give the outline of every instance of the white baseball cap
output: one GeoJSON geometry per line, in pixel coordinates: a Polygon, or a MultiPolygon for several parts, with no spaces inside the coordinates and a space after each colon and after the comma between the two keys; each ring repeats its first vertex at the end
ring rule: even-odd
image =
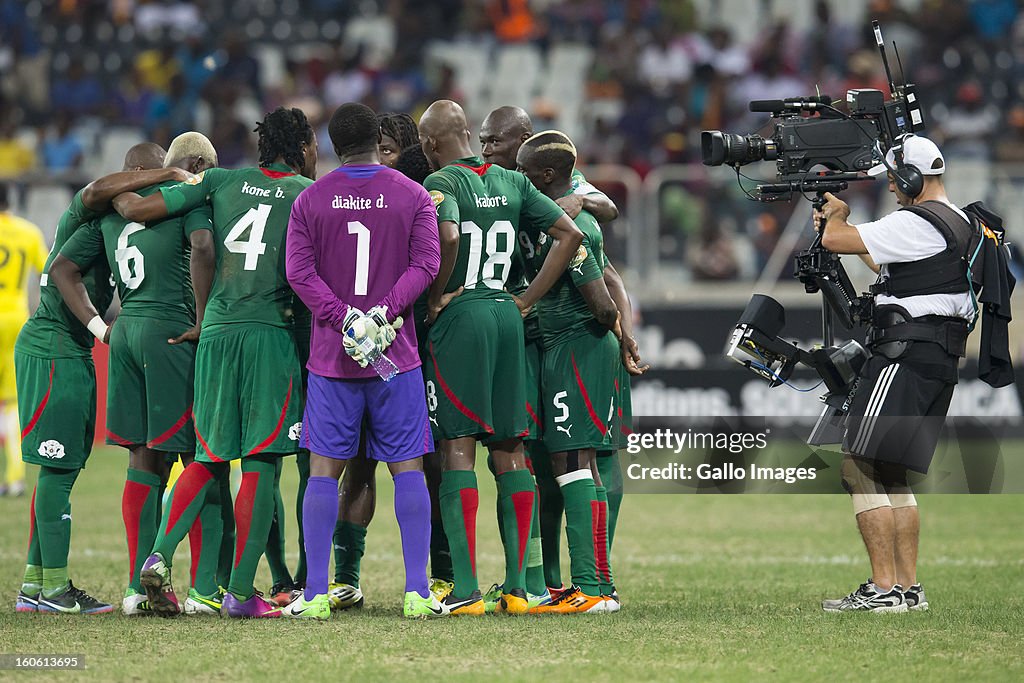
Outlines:
{"type": "MultiPolygon", "coordinates": [[[[897,139],[896,143],[886,154],[885,159],[889,167],[896,168],[895,153],[896,149],[902,148],[903,160],[903,165],[916,167],[922,175],[931,176],[944,174],[945,166],[943,155],[935,143],[927,138],[911,134],[906,134],[897,139]]],[[[870,176],[884,175],[889,169],[885,164],[878,164],[867,171],[870,176]]]]}

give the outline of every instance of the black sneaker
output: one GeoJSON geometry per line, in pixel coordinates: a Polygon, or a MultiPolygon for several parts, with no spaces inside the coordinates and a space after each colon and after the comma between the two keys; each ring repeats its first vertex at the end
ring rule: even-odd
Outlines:
{"type": "Polygon", "coordinates": [[[43,594],[39,595],[38,611],[46,613],[85,614],[100,614],[113,612],[114,606],[100,602],[69,582],[67,587],[61,594],[48,598],[43,594]]]}
{"type": "Polygon", "coordinates": [[[914,611],[926,611],[930,608],[921,584],[918,583],[911,586],[902,594],[909,610],[914,611]]]}
{"type": "Polygon", "coordinates": [[[881,592],[870,579],[855,591],[842,599],[825,600],[821,602],[822,609],[827,612],[866,611],[881,613],[900,613],[907,612],[908,608],[901,585],[894,585],[889,591],[881,592]]]}
{"type": "Polygon", "coordinates": [[[480,591],[476,590],[469,596],[465,598],[456,598],[453,593],[448,595],[443,602],[448,606],[451,615],[483,616],[486,612],[484,602],[480,591]]]}

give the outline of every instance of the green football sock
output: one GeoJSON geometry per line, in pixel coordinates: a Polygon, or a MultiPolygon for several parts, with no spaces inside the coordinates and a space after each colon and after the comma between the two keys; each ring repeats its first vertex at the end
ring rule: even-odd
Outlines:
{"type": "Polygon", "coordinates": [[[506,573],[503,587],[505,594],[514,589],[526,589],[526,580],[528,547],[535,503],[533,477],[527,469],[504,472],[496,477],[498,492],[499,507],[502,511],[501,523],[504,528],[503,540],[504,544],[506,573]]]}
{"type": "Polygon", "coordinates": [[[563,585],[560,570],[561,534],[564,503],[561,490],[553,475],[549,453],[531,443],[531,459],[534,469],[540,499],[539,522],[542,550],[544,579],[547,586],[557,588],[563,585]]]}
{"type": "Polygon", "coordinates": [[[125,526],[130,565],[129,587],[139,593],[143,592],[140,580],[141,569],[153,546],[159,520],[157,513],[162,482],[158,474],[141,470],[129,468],[127,472],[125,486],[122,499],[122,515],[125,526]]]}
{"type": "Polygon", "coordinates": [[[266,558],[272,574],[272,584],[291,586],[293,581],[287,566],[285,555],[285,508],[280,492],[280,478],[283,461],[279,457],[276,463],[276,470],[274,487],[275,495],[275,507],[269,532],[266,550],[266,558]]]}
{"type": "Polygon", "coordinates": [[[360,585],[361,560],[365,551],[365,540],[368,528],[348,521],[339,521],[335,528],[333,537],[335,564],[335,582],[348,584],[356,587],[360,585]]]}
{"type": "Polygon", "coordinates": [[[443,471],[439,492],[440,505],[444,529],[449,541],[455,586],[454,593],[456,597],[465,598],[479,589],[475,566],[476,520],[479,503],[476,474],[472,471],[460,470],[443,471]]]}
{"type": "Polygon", "coordinates": [[[43,577],[43,568],[39,565],[27,564],[24,573],[21,591],[28,595],[34,595],[42,589],[43,577]]]}
{"type": "Polygon", "coordinates": [[[22,591],[27,595],[34,595],[41,590],[43,577],[42,566],[42,558],[39,541],[39,535],[36,526],[34,509],[36,492],[34,488],[29,508],[30,524],[30,535],[27,562],[23,579],[22,591]]]}
{"type": "Polygon", "coordinates": [[[279,458],[272,456],[249,456],[242,461],[242,482],[235,504],[236,542],[235,559],[228,588],[240,601],[246,600],[254,594],[253,583],[259,561],[266,548],[273,517],[275,513],[275,463],[279,458]]]}
{"type": "Polygon", "coordinates": [[[597,510],[598,514],[594,531],[594,546],[599,586],[602,595],[611,595],[614,589],[614,583],[609,556],[607,532],[607,524],[608,502],[606,488],[602,486],[596,486],[595,491],[598,505],[597,510]]]}
{"type": "Polygon", "coordinates": [[[214,472],[222,468],[220,464],[210,465],[194,461],[187,466],[177,480],[171,492],[170,501],[165,505],[153,551],[160,554],[169,568],[172,564],[173,555],[177,547],[187,534],[198,517],[206,499],[206,493],[214,480],[214,472]]]}
{"type": "Polygon", "coordinates": [[[298,529],[298,563],[294,578],[296,585],[304,586],[307,574],[303,522],[303,506],[304,496],[310,474],[310,455],[308,450],[302,450],[297,454],[296,459],[299,477],[296,504],[296,517],[298,529]]]}
{"type": "Polygon", "coordinates": [[[569,551],[572,582],[590,596],[601,595],[597,574],[594,540],[594,531],[598,507],[595,486],[590,469],[572,471],[557,478],[564,500],[566,524],[566,533],[569,551]]]}
{"type": "Polygon", "coordinates": [[[62,592],[69,583],[67,566],[70,543],[72,518],[71,514],[70,493],[80,470],[66,470],[42,466],[38,477],[34,508],[42,562],[42,589],[45,597],[52,597],[62,592]]]}
{"type": "Polygon", "coordinates": [[[543,564],[542,547],[540,531],[540,514],[539,495],[535,485],[535,503],[528,547],[526,581],[527,592],[533,595],[540,595],[544,593],[546,588],[543,564]]]}
{"type": "Polygon", "coordinates": [[[608,508],[608,520],[607,525],[609,558],[611,553],[619,511],[623,500],[623,482],[618,451],[611,451],[607,454],[601,453],[597,460],[600,477],[607,490],[608,508]]]}
{"type": "Polygon", "coordinates": [[[229,585],[233,562],[233,556],[235,544],[235,520],[231,490],[230,469],[227,469],[217,480],[217,486],[219,490],[221,503],[220,507],[222,532],[220,546],[217,551],[218,557],[216,576],[217,586],[222,587],[229,585]]]}
{"type": "Polygon", "coordinates": [[[198,526],[199,543],[193,544],[192,571],[192,587],[203,596],[211,596],[218,592],[218,574],[219,555],[224,530],[222,519],[222,494],[226,489],[216,480],[207,490],[205,500],[198,519],[190,532],[190,542],[192,533],[196,532],[198,526]]]}

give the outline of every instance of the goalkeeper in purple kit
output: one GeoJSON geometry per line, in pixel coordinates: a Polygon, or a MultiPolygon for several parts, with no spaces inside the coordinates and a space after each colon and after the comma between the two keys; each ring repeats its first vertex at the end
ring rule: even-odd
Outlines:
{"type": "Polygon", "coordinates": [[[342,166],[305,190],[293,205],[288,232],[286,265],[289,284],[313,313],[308,390],[300,445],[310,450],[310,476],[303,503],[303,526],[308,569],[304,594],[286,607],[286,614],[299,618],[329,619],[328,574],[332,538],[338,514],[338,483],[347,462],[358,453],[361,426],[365,423],[366,457],[387,463],[395,483],[395,510],[401,532],[406,574],[404,613],[407,617],[443,616],[449,610],[429,592],[426,570],[430,533],[430,503],[423,472],[423,454],[433,451],[414,325],[401,326],[416,299],[437,275],[441,260],[435,207],[423,187],[379,162],[380,129],[375,112],[362,104],[351,103],[340,106],[329,123],[330,137],[342,166]],[[378,361],[383,353],[398,373],[390,377],[378,361]]]}

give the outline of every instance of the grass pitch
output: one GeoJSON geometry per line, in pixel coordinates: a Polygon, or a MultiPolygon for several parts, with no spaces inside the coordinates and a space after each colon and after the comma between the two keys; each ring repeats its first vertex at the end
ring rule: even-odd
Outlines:
{"type": "MultiPolygon", "coordinates": [[[[463,618],[413,623],[400,618],[403,569],[387,471],[381,468],[380,497],[363,564],[364,610],[337,614],[329,623],[240,622],[200,617],[178,619],[17,615],[12,610],[25,560],[28,498],[0,500],[0,590],[6,598],[0,617],[0,653],[85,655],[87,671],[24,673],[24,680],[74,679],[159,681],[318,680],[663,680],[1024,680],[1024,534],[1024,498],[1012,495],[922,495],[921,575],[932,610],[901,615],[822,614],[818,600],[845,594],[870,574],[847,499],[837,495],[626,495],[612,558],[624,609],[616,616],[463,618]]],[[[76,583],[101,599],[119,602],[126,580],[126,552],[119,506],[127,457],[121,449],[101,448],[93,455],[74,490],[71,574],[76,583]]],[[[483,590],[501,575],[501,555],[494,517],[494,489],[487,471],[481,471],[478,565],[483,590]]],[[[187,579],[187,542],[176,557],[175,574],[180,595],[187,579]]],[[[292,505],[296,476],[293,458],[287,460],[283,490],[292,505]]],[[[289,550],[294,568],[296,527],[293,516],[288,519],[289,550]]],[[[256,584],[267,589],[271,579],[264,563],[256,584]]]]}

